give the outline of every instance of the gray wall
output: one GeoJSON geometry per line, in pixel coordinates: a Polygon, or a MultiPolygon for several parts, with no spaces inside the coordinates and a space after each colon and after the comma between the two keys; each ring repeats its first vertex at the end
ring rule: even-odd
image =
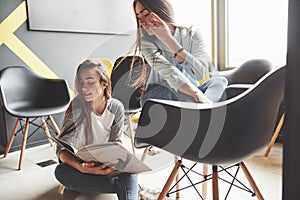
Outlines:
{"type": "MultiPolygon", "coordinates": [[[[71,87],[73,84],[73,78],[75,69],[79,63],[88,57],[105,57],[110,59],[113,61],[119,56],[124,54],[129,51],[135,39],[134,35],[135,31],[125,33],[130,35],[113,35],[97,34],[81,33],[30,31],[28,28],[28,19],[13,33],[39,58],[54,72],[61,78],[66,78],[71,87]]],[[[27,65],[4,44],[1,44],[0,49],[0,69],[12,65],[27,65]]],[[[23,1],[21,0],[0,0],[0,23],[16,9],[23,1]]],[[[124,12],[128,12],[125,9],[124,12]]]]}
{"type": "MultiPolygon", "coordinates": [[[[93,33],[58,32],[50,31],[31,31],[28,27],[28,19],[23,23],[16,25],[17,29],[13,33],[21,44],[36,56],[47,67],[60,78],[66,79],[70,87],[73,89],[73,82],[76,68],[80,62],[89,57],[108,58],[113,62],[117,59],[117,57],[125,54],[130,50],[135,39],[135,31],[126,32],[121,35],[97,34],[93,33]]],[[[20,49],[15,49],[6,44],[7,35],[11,35],[4,31],[1,31],[0,36],[0,70],[7,66],[18,65],[23,65],[31,68],[33,67],[37,67],[37,71],[39,66],[28,66],[23,56],[17,55],[16,52],[20,49]]],[[[0,26],[3,27],[2,22],[6,21],[15,12],[18,7],[24,12],[26,11],[26,3],[21,0],[0,0],[0,26]]],[[[11,117],[6,117],[8,114],[1,110],[0,120],[1,128],[0,126],[1,135],[0,152],[4,148],[7,138],[3,138],[4,130],[9,136],[12,126],[11,117]],[[3,127],[6,123],[10,127],[3,127]]],[[[61,122],[61,116],[56,116],[59,125],[61,122]]],[[[109,5],[110,1],[107,1],[108,9],[110,9],[114,6],[109,5]]],[[[12,25],[17,22],[8,22],[12,25]]],[[[120,12],[118,16],[123,16],[120,12]]],[[[124,10],[124,12],[129,12],[131,11],[124,10]]],[[[110,20],[109,17],[105,20],[110,20]]]]}

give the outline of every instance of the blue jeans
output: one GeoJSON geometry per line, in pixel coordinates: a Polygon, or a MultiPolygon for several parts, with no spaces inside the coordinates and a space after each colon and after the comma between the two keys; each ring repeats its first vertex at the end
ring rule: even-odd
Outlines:
{"type": "MultiPolygon", "coordinates": [[[[173,90],[165,86],[157,84],[150,84],[141,99],[141,104],[143,105],[147,99],[158,99],[173,100],[178,101],[195,102],[193,98],[190,96],[180,92],[176,92],[173,90]]],[[[197,88],[200,90],[204,93],[205,96],[213,102],[219,102],[221,99],[226,88],[228,84],[227,78],[223,77],[212,77],[197,88]]]]}
{"type": "Polygon", "coordinates": [[[55,173],[56,179],[68,189],[71,190],[86,194],[114,193],[116,193],[119,200],[138,200],[138,187],[137,174],[122,173],[122,174],[113,177],[102,175],[98,175],[82,173],[77,170],[69,165],[64,163],[60,163],[55,169],[55,173]]]}
{"type": "Polygon", "coordinates": [[[176,97],[175,92],[171,89],[163,85],[157,84],[151,84],[149,85],[148,85],[147,89],[141,99],[141,103],[142,105],[149,99],[156,99],[173,100],[177,100],[176,97]]]}
{"type": "Polygon", "coordinates": [[[205,96],[213,102],[218,102],[220,101],[225,90],[228,84],[227,78],[219,76],[221,77],[212,77],[201,85],[197,87],[204,93],[205,96]]]}
{"type": "MultiPolygon", "coordinates": [[[[204,93],[205,96],[213,102],[219,102],[222,98],[224,92],[228,84],[228,82],[226,78],[225,77],[217,76],[216,77],[212,77],[201,85],[197,87],[204,93]]],[[[198,81],[197,81],[187,74],[181,65],[176,61],[176,67],[189,79],[191,83],[197,86],[198,85],[198,81]]]]}

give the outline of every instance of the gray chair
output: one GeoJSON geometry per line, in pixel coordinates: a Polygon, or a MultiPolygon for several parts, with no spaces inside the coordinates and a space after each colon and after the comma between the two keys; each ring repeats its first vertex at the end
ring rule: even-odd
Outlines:
{"type": "Polygon", "coordinates": [[[251,85],[255,83],[268,72],[274,69],[274,67],[271,62],[265,59],[252,59],[245,62],[241,65],[233,69],[225,71],[221,71],[216,73],[211,73],[211,76],[222,76],[226,78],[228,82],[228,86],[225,91],[223,96],[223,100],[225,99],[229,99],[243,92],[248,89],[251,85]]]}
{"type": "Polygon", "coordinates": [[[19,133],[23,134],[20,156],[18,168],[20,170],[21,169],[23,156],[28,138],[37,132],[40,128],[44,129],[49,142],[52,145],[50,138],[50,131],[54,131],[58,135],[60,131],[52,116],[52,115],[65,112],[70,101],[70,95],[68,90],[68,86],[66,81],[62,79],[48,79],[40,76],[28,68],[23,66],[10,66],[1,70],[0,77],[0,94],[1,106],[12,116],[17,118],[4,153],[5,158],[9,152],[15,136],[19,133]],[[29,135],[29,125],[35,129],[29,135]],[[41,123],[37,123],[37,119],[41,119],[41,123]]]}
{"type": "Polygon", "coordinates": [[[226,71],[219,72],[215,74],[212,74],[212,76],[217,75],[221,75],[225,77],[228,81],[228,85],[235,84],[253,84],[257,81],[263,76],[270,71],[274,69],[274,66],[268,60],[264,59],[252,59],[245,62],[241,65],[240,66],[230,70],[226,71]]]}
{"type": "MultiPolygon", "coordinates": [[[[224,76],[228,81],[228,86],[225,91],[222,98],[223,100],[232,98],[240,94],[251,87],[251,85],[255,83],[263,76],[267,73],[275,68],[272,63],[265,59],[253,59],[248,61],[247,61],[240,66],[231,70],[219,72],[215,74],[215,76],[224,76]]],[[[266,157],[269,155],[272,148],[277,139],[277,138],[283,127],[284,123],[285,114],[285,110],[284,101],[282,101],[277,118],[276,126],[274,129],[273,137],[271,139],[266,149],[264,156],[266,157]]]]}
{"type": "Polygon", "coordinates": [[[141,94],[140,88],[133,88],[131,85],[136,77],[136,74],[140,73],[142,65],[142,58],[137,56],[129,56],[125,57],[120,57],[115,60],[111,76],[112,92],[112,96],[117,99],[121,101],[124,106],[126,118],[127,128],[124,134],[128,135],[131,141],[132,149],[133,154],[135,154],[134,142],[133,141],[134,139],[131,121],[132,121],[132,116],[137,113],[141,111],[142,107],[139,101],[141,94]],[[132,63],[132,72],[130,72],[131,68],[132,63]]]}
{"type": "Polygon", "coordinates": [[[142,66],[142,58],[138,56],[128,56],[126,57],[120,57],[115,61],[111,76],[112,92],[112,96],[118,99],[123,103],[125,110],[126,114],[132,114],[141,111],[141,105],[139,99],[141,95],[141,88],[133,88],[131,85],[137,77],[141,70],[142,66]],[[131,65],[133,60],[132,73],[130,75],[131,65]],[[131,75],[131,80],[129,79],[131,75]]]}
{"type": "MultiPolygon", "coordinates": [[[[212,180],[213,188],[213,199],[219,199],[218,195],[218,175],[220,171],[228,172],[228,169],[234,166],[243,170],[254,192],[243,185],[243,189],[249,191],[259,199],[263,198],[251,175],[243,161],[253,156],[267,146],[273,133],[279,108],[284,96],[285,80],[285,67],[272,70],[260,79],[247,90],[241,94],[228,100],[211,105],[161,100],[149,100],[144,104],[135,136],[135,146],[139,148],[151,145],[156,146],[180,157],[173,170],[163,189],[159,199],[163,199],[167,195],[174,192],[169,190],[172,182],[178,173],[180,167],[183,170],[182,159],[187,159],[199,163],[208,164],[212,166],[212,174],[205,175],[204,180],[212,180]]],[[[232,175],[233,181],[226,181],[230,183],[229,192],[232,186],[237,186],[232,182],[237,181],[236,176],[232,175]]],[[[197,183],[193,183],[191,187],[195,187],[197,183]]],[[[184,177],[189,175],[185,172],[184,177]]]]}
{"type": "MultiPolygon", "coordinates": [[[[138,120],[139,113],[142,109],[140,101],[142,87],[135,88],[130,85],[138,78],[138,77],[141,72],[143,64],[143,59],[138,56],[127,56],[123,57],[120,57],[115,60],[111,76],[112,92],[112,97],[116,98],[122,102],[124,106],[126,118],[127,128],[124,134],[128,135],[131,140],[132,147],[132,151],[135,155],[134,140],[134,133],[132,125],[132,122],[136,124],[138,120]],[[131,70],[131,64],[133,65],[131,70]]],[[[154,148],[146,147],[140,160],[144,161],[145,158],[150,148],[154,154],[155,152],[154,148]]]]}

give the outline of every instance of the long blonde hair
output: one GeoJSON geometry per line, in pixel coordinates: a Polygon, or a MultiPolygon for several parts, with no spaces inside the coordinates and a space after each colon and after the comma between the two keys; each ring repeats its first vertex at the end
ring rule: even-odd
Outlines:
{"type": "Polygon", "coordinates": [[[77,127],[78,128],[84,125],[84,121],[86,121],[86,125],[84,128],[88,143],[93,143],[92,131],[93,132],[92,126],[91,113],[94,111],[91,105],[91,102],[88,102],[83,99],[80,94],[81,87],[80,86],[80,76],[81,72],[85,69],[96,69],[97,72],[100,78],[100,82],[106,84],[106,88],[104,90],[104,96],[107,101],[111,96],[111,82],[107,72],[107,68],[103,66],[100,62],[94,60],[88,59],[79,64],[77,68],[74,85],[76,97],[74,98],[66,112],[63,122],[63,126],[61,135],[59,136],[60,138],[64,135],[75,132],[77,127]],[[74,117],[76,118],[72,120],[72,123],[69,122],[67,118],[74,117]],[[80,109],[80,114],[76,113],[80,109]]]}

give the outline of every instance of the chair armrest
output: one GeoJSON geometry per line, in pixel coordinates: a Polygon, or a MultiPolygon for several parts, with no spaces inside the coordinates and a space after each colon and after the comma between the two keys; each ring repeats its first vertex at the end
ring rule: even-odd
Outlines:
{"type": "Polygon", "coordinates": [[[252,86],[254,85],[252,84],[232,84],[228,86],[227,87],[224,92],[223,95],[222,99],[224,100],[233,98],[234,97],[244,92],[252,86]]]}
{"type": "Polygon", "coordinates": [[[210,72],[211,77],[218,76],[222,76],[226,78],[228,82],[229,85],[234,84],[253,84],[266,74],[275,68],[268,60],[264,59],[252,59],[235,68],[225,71],[210,72]]]}

